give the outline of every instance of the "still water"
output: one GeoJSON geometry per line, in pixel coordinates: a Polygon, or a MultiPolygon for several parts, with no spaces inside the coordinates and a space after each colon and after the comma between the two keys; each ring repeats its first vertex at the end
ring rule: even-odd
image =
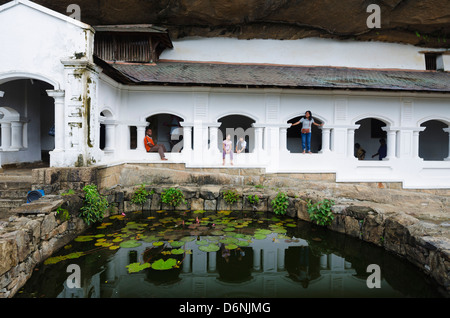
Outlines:
{"type": "Polygon", "coordinates": [[[261,212],[240,212],[222,211],[211,213],[160,211],[144,211],[109,218],[81,235],[38,267],[26,285],[16,294],[16,298],[114,298],[204,298],[233,298],[343,297],[441,297],[437,286],[415,267],[378,247],[361,241],[305,222],[261,212]],[[368,288],[367,281],[372,272],[366,272],[369,264],[377,264],[381,272],[381,288],[368,288]]]}

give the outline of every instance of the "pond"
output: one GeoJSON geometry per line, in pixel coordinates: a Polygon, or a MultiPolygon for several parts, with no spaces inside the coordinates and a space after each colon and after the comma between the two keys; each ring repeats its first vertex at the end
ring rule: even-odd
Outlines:
{"type": "Polygon", "coordinates": [[[110,217],[81,235],[37,268],[25,286],[16,294],[16,298],[196,298],[222,298],[381,297],[441,297],[438,286],[411,264],[387,252],[382,248],[342,234],[336,233],[309,223],[264,212],[245,212],[219,211],[214,213],[161,211],[144,211],[110,217]],[[372,281],[372,271],[366,271],[369,264],[378,264],[381,275],[380,288],[368,288],[367,281],[372,281]],[[71,286],[78,280],[72,280],[73,264],[80,272],[79,286],[71,286]]]}

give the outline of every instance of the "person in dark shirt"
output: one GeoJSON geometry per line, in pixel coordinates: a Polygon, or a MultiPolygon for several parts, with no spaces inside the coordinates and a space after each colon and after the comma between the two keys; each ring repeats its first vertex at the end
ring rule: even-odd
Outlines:
{"type": "Polygon", "coordinates": [[[377,153],[373,155],[372,154],[372,158],[379,156],[379,160],[381,160],[387,156],[387,147],[385,139],[380,139],[379,142],[380,142],[380,146],[377,153]]]}

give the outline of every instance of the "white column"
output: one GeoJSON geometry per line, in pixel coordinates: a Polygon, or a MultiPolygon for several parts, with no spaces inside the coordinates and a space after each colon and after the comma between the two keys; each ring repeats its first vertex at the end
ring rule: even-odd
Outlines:
{"type": "Polygon", "coordinates": [[[115,137],[116,125],[118,125],[114,122],[106,121],[103,123],[105,126],[105,146],[104,151],[107,152],[113,152],[115,148],[115,142],[116,138],[115,137]]]}
{"type": "Polygon", "coordinates": [[[284,125],[280,127],[279,138],[279,149],[280,153],[288,153],[287,146],[287,128],[291,127],[289,126],[291,125],[284,125]]]}
{"type": "Polygon", "coordinates": [[[384,127],[381,129],[387,132],[387,157],[384,159],[394,159],[396,156],[396,140],[397,130],[394,130],[389,127],[384,127]]]}
{"type": "Polygon", "coordinates": [[[4,95],[4,92],[2,91],[0,91],[0,97],[1,99],[4,95]]]}
{"type": "Polygon", "coordinates": [[[23,123],[21,122],[12,122],[11,125],[11,145],[10,150],[20,150],[22,147],[22,143],[23,139],[22,135],[23,131],[23,123]]]}
{"type": "Polygon", "coordinates": [[[146,151],[145,148],[144,140],[145,136],[145,130],[148,124],[149,123],[140,123],[136,125],[137,129],[137,150],[145,152],[146,151]]]}
{"type": "Polygon", "coordinates": [[[321,153],[329,153],[330,151],[330,128],[327,128],[322,126],[321,128],[322,132],[322,148],[320,152],[321,153]]]}
{"type": "Polygon", "coordinates": [[[448,158],[443,159],[446,161],[450,161],[450,127],[446,128],[443,128],[443,131],[448,133],[449,135],[449,153],[447,157],[448,158]]]}
{"type": "Polygon", "coordinates": [[[354,142],[355,144],[354,140],[355,130],[350,128],[349,128],[347,132],[347,157],[350,158],[354,158],[354,142]]]}
{"type": "Polygon", "coordinates": [[[65,92],[61,90],[47,90],[48,96],[53,97],[55,101],[55,147],[54,152],[60,152],[64,151],[65,139],[64,141],[65,131],[65,115],[64,108],[65,104],[64,102],[65,96],[65,92]]]}
{"type": "Polygon", "coordinates": [[[221,151],[221,145],[219,145],[219,135],[218,137],[219,131],[219,126],[220,128],[221,123],[216,123],[218,124],[210,124],[209,127],[209,152],[211,152],[211,155],[220,155],[221,151]]]}
{"type": "Polygon", "coordinates": [[[184,159],[185,163],[189,162],[191,161],[192,149],[192,129],[193,125],[188,123],[182,122],[180,124],[183,128],[183,148],[182,152],[184,159]]]}
{"type": "Polygon", "coordinates": [[[11,123],[7,122],[3,122],[2,124],[1,122],[1,147],[3,151],[8,151],[11,145],[11,123]]]}

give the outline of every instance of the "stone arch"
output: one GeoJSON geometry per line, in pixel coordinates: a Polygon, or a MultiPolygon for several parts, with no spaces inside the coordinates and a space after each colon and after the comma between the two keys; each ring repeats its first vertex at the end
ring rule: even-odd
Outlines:
{"type": "MultiPolygon", "coordinates": [[[[299,153],[303,152],[302,142],[301,125],[297,125],[287,129],[286,143],[286,149],[291,153],[299,153]]],[[[322,130],[315,126],[316,125],[311,125],[311,152],[316,153],[322,150],[322,130]]],[[[291,114],[292,117],[286,117],[283,122],[292,123],[298,122],[301,118],[305,116],[305,112],[296,112],[291,114]]],[[[324,117],[318,116],[313,112],[311,111],[313,119],[317,123],[326,125],[326,121],[324,117]]]]}
{"type": "Polygon", "coordinates": [[[39,80],[43,82],[45,82],[52,86],[54,90],[60,90],[61,88],[59,82],[46,76],[42,74],[36,73],[31,73],[24,71],[12,71],[14,72],[0,73],[0,85],[10,81],[24,79],[28,79],[39,80]]]}
{"type": "Polygon", "coordinates": [[[365,152],[365,155],[360,157],[360,160],[377,160],[381,158],[378,156],[372,158],[372,155],[377,154],[383,139],[387,143],[387,133],[383,129],[384,127],[388,127],[393,125],[393,121],[385,116],[381,116],[377,114],[366,114],[357,117],[352,120],[352,125],[360,125],[355,131],[354,141],[354,145],[347,145],[350,147],[354,147],[355,152],[353,156],[357,156],[356,151],[355,145],[359,145],[365,152]]]}
{"type": "Polygon", "coordinates": [[[426,128],[419,133],[419,157],[425,160],[436,161],[441,161],[445,159],[449,158],[450,139],[449,134],[450,136],[449,122],[445,120],[430,117],[425,120],[420,122],[420,126],[426,128]]]}
{"type": "Polygon", "coordinates": [[[148,128],[152,129],[152,133],[153,139],[157,141],[158,144],[164,144],[167,150],[171,152],[180,152],[182,148],[181,143],[183,139],[183,130],[181,127],[181,123],[185,121],[184,116],[179,115],[177,112],[169,111],[158,111],[160,112],[155,112],[145,118],[147,125],[146,129],[148,128]],[[174,147],[178,144],[177,148],[174,147]]]}
{"type": "Polygon", "coordinates": [[[253,152],[255,147],[255,133],[253,125],[256,121],[252,115],[252,117],[238,113],[228,113],[230,114],[218,118],[217,121],[221,124],[219,128],[218,140],[220,147],[223,141],[226,137],[227,133],[231,135],[231,139],[233,143],[233,150],[235,150],[237,144],[240,138],[242,137],[246,143],[245,152],[253,152]]]}
{"type": "Polygon", "coordinates": [[[240,116],[247,117],[254,121],[256,123],[260,121],[258,117],[253,114],[240,110],[238,111],[228,111],[215,116],[215,121],[218,122],[219,122],[219,120],[225,117],[232,116],[240,116]]]}

